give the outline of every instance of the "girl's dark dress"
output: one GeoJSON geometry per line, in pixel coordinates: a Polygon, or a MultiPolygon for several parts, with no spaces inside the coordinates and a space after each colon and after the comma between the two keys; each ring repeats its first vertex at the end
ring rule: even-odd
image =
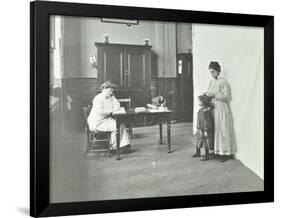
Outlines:
{"type": "Polygon", "coordinates": [[[198,112],[197,121],[197,131],[195,137],[196,143],[196,147],[200,149],[201,148],[204,146],[204,148],[206,148],[209,150],[213,150],[214,148],[213,144],[214,146],[213,140],[214,140],[213,136],[214,126],[212,111],[210,107],[201,107],[198,112]],[[204,131],[207,131],[208,135],[208,137],[205,137],[204,135],[204,131]]]}

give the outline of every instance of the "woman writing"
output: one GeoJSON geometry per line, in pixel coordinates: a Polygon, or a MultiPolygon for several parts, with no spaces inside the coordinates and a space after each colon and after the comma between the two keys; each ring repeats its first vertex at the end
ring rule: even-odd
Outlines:
{"type": "MultiPolygon", "coordinates": [[[[113,90],[117,86],[109,81],[103,83],[100,88],[101,92],[93,99],[91,111],[88,117],[88,121],[89,127],[91,131],[107,131],[111,132],[111,138],[110,143],[111,145],[111,149],[116,149],[116,121],[111,117],[112,113],[120,109],[120,104],[113,94],[113,90]]],[[[120,147],[128,146],[129,148],[130,143],[126,129],[124,124],[120,124],[120,147]]]]}
{"type": "Polygon", "coordinates": [[[230,96],[228,84],[224,78],[220,76],[221,68],[218,62],[210,62],[209,66],[209,70],[213,78],[210,83],[208,90],[205,94],[213,98],[212,101],[213,106],[214,124],[214,153],[219,155],[222,162],[225,161],[235,155],[236,150],[235,143],[233,126],[233,122],[230,108],[229,104],[230,96]]]}

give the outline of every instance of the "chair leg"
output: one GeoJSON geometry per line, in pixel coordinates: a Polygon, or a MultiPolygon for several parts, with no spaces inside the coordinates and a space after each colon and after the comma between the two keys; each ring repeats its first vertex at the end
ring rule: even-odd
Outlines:
{"type": "Polygon", "coordinates": [[[106,132],[106,138],[103,138],[103,140],[97,140],[96,136],[92,135],[87,135],[87,142],[84,157],[85,155],[85,159],[90,151],[96,152],[94,151],[98,151],[99,150],[95,150],[95,146],[99,141],[103,141],[103,143],[107,141],[107,148],[105,149],[100,149],[104,151],[106,151],[107,149],[108,155],[108,156],[112,156],[111,151],[110,138],[111,140],[111,132],[106,132]]]}
{"type": "Polygon", "coordinates": [[[112,156],[111,151],[111,146],[110,142],[111,134],[109,133],[107,134],[108,142],[108,153],[110,158],[112,156]]]}
{"type": "Polygon", "coordinates": [[[128,124],[129,134],[132,139],[133,137],[133,132],[131,124],[128,124]]]}
{"type": "Polygon", "coordinates": [[[85,154],[85,158],[89,152],[91,148],[91,143],[89,139],[87,139],[86,149],[85,152],[84,156],[85,154]]]}

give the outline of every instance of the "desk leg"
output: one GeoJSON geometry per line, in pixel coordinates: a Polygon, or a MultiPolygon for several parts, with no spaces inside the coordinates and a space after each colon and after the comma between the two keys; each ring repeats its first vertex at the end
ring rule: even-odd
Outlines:
{"type": "Polygon", "coordinates": [[[121,159],[120,156],[120,122],[117,118],[116,120],[116,141],[117,147],[116,156],[116,160],[120,160],[121,159]]]}
{"type": "Polygon", "coordinates": [[[170,122],[170,118],[167,122],[167,136],[168,140],[167,138],[168,142],[168,153],[171,153],[171,137],[170,122]]]}
{"type": "Polygon", "coordinates": [[[162,123],[160,120],[159,125],[159,136],[160,134],[159,144],[162,144],[162,123]]]}

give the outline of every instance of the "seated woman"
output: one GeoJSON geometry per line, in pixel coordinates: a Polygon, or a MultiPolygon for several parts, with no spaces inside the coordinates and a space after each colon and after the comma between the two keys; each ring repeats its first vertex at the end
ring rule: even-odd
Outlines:
{"type": "MultiPolygon", "coordinates": [[[[109,81],[107,81],[101,85],[100,90],[101,88],[101,93],[95,96],[92,103],[92,108],[90,113],[88,117],[88,121],[89,127],[91,131],[107,131],[111,132],[111,138],[110,142],[112,150],[117,148],[116,141],[116,122],[111,116],[114,111],[118,111],[120,108],[120,104],[113,94],[113,89],[117,86],[109,81]]],[[[130,147],[130,143],[128,135],[124,124],[120,124],[120,147],[126,146],[130,147]]]]}

